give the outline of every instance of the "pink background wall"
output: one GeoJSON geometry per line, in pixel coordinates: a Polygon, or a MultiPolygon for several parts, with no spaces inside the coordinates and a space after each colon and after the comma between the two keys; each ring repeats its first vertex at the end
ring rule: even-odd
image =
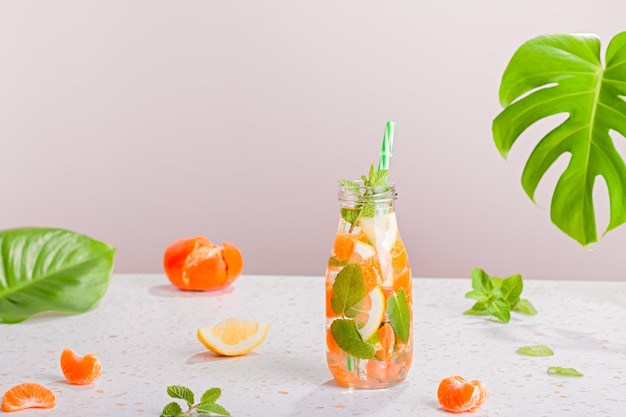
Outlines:
{"type": "MultiPolygon", "coordinates": [[[[0,228],[30,225],[70,228],[117,246],[116,272],[160,272],[163,249],[175,238],[204,235],[215,241],[230,240],[243,250],[246,274],[322,275],[337,222],[336,179],[359,176],[376,160],[386,120],[398,122],[390,176],[399,190],[398,217],[416,276],[468,276],[474,265],[498,276],[520,273],[527,279],[625,279],[626,226],[608,234],[592,251],[585,250],[549,223],[548,199],[557,171],[540,187],[536,208],[519,186],[522,166],[535,142],[550,123],[531,129],[512,150],[508,163],[500,157],[491,139],[491,122],[500,110],[497,93],[501,74],[516,48],[532,37],[549,32],[595,32],[602,38],[604,48],[612,36],[626,29],[624,1],[533,0],[517,1],[248,1],[0,1],[0,228]]],[[[600,198],[600,222],[606,224],[606,202],[600,198]]]]}

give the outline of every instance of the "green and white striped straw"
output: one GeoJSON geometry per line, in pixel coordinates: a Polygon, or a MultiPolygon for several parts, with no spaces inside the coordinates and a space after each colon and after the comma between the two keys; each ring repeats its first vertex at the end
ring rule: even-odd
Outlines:
{"type": "Polygon", "coordinates": [[[380,155],[380,159],[378,167],[378,170],[389,170],[389,165],[390,159],[392,155],[392,149],[396,124],[394,121],[389,121],[386,123],[386,127],[383,139],[380,155]]]}

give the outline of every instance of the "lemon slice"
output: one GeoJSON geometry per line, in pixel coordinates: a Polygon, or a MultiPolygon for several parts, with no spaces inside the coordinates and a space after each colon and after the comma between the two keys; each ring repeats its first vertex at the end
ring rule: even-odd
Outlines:
{"type": "Polygon", "coordinates": [[[267,334],[270,324],[233,318],[230,318],[218,324],[198,329],[197,334],[198,340],[208,349],[218,354],[228,356],[235,356],[244,354],[254,349],[263,342],[267,334]]]}
{"type": "Polygon", "coordinates": [[[360,223],[361,230],[362,230],[379,251],[388,252],[390,251],[397,239],[398,233],[398,226],[395,212],[380,215],[370,218],[361,218],[360,223]]]}
{"type": "Polygon", "coordinates": [[[353,262],[359,262],[367,259],[371,257],[376,255],[376,251],[374,247],[366,243],[359,240],[354,240],[353,254],[349,261],[353,262]],[[355,258],[355,255],[358,255],[358,258],[355,258]]]}
{"type": "Polygon", "coordinates": [[[357,330],[363,341],[369,340],[377,331],[383,318],[385,310],[385,297],[380,285],[371,290],[361,301],[349,309],[347,313],[356,323],[357,330]]]}

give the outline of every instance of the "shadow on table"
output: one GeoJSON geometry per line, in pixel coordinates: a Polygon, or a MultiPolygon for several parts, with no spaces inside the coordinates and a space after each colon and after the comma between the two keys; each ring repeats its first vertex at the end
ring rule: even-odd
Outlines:
{"type": "Polygon", "coordinates": [[[369,389],[365,390],[345,388],[339,385],[335,380],[331,379],[317,387],[301,398],[287,415],[291,417],[312,415],[316,413],[326,415],[347,415],[376,416],[399,415],[398,402],[393,399],[401,396],[409,388],[410,383],[406,381],[396,386],[382,389],[369,389]]]}
{"type": "Polygon", "coordinates": [[[218,296],[230,293],[234,291],[234,287],[230,286],[223,289],[211,291],[187,291],[181,290],[169,284],[165,284],[161,285],[157,285],[153,286],[148,289],[149,294],[160,297],[171,298],[177,297],[178,298],[210,297],[218,296]]]}
{"type": "MultiPolygon", "coordinates": [[[[193,355],[187,359],[186,364],[191,365],[201,363],[221,361],[232,361],[234,357],[219,355],[213,352],[207,351],[208,352],[203,352],[193,355]]],[[[245,354],[244,359],[247,358],[258,356],[259,354],[255,352],[249,352],[245,354]]],[[[237,358],[240,360],[242,357],[237,358]]]]}
{"type": "MultiPolygon", "coordinates": [[[[622,340],[609,340],[606,336],[606,332],[602,332],[578,330],[549,326],[545,327],[535,324],[518,323],[513,326],[504,326],[500,323],[496,326],[485,326],[477,327],[476,331],[481,333],[485,340],[497,339],[517,344],[522,333],[526,339],[532,340],[537,344],[543,344],[548,345],[552,348],[578,350],[590,352],[605,352],[609,351],[622,354],[626,349],[622,340]]],[[[471,325],[479,325],[484,323],[477,322],[471,325]]]]}

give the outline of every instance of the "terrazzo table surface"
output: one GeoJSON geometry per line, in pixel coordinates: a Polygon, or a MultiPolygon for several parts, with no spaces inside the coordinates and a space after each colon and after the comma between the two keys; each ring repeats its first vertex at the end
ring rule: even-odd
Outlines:
{"type": "Polygon", "coordinates": [[[323,277],[243,276],[228,290],[212,293],[192,293],[175,290],[163,275],[115,275],[105,297],[93,311],[75,316],[44,314],[15,325],[0,325],[0,394],[19,382],[39,382],[56,392],[56,409],[20,411],[18,416],[159,416],[163,406],[172,400],[165,394],[167,385],[182,384],[199,393],[213,386],[224,390],[219,402],[235,416],[445,416],[435,397],[439,380],[452,374],[485,381],[492,394],[487,404],[471,416],[539,417],[544,416],[626,416],[626,282],[526,281],[522,296],[531,300],[539,312],[536,316],[513,315],[511,322],[505,325],[485,318],[461,315],[473,302],[463,296],[471,287],[470,279],[438,279],[414,278],[414,325],[415,345],[413,365],[406,382],[385,390],[350,390],[335,385],[325,363],[324,286],[323,277]],[[196,329],[233,316],[271,323],[265,342],[244,357],[222,358],[206,350],[196,338],[196,329]],[[101,378],[89,386],[71,386],[64,382],[58,363],[61,351],[68,346],[81,355],[96,351],[104,367],[101,378]],[[516,347],[544,343],[556,351],[553,357],[528,357],[515,354],[516,347]],[[585,375],[580,378],[568,378],[547,374],[548,365],[574,367],[585,375]]]}

